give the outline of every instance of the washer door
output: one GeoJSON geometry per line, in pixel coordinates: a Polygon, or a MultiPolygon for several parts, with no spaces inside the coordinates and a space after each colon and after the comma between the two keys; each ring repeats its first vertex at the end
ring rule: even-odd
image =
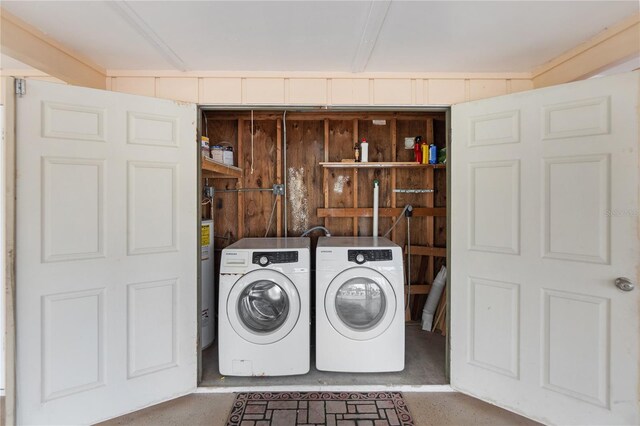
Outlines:
{"type": "Polygon", "coordinates": [[[288,335],[297,323],[300,313],[300,297],[296,288],[292,281],[284,275],[274,270],[264,269],[257,271],[253,271],[241,277],[234,285],[229,294],[227,301],[227,312],[228,318],[235,332],[249,342],[257,344],[268,344],[276,342],[288,335]]]}
{"type": "Polygon", "coordinates": [[[355,267],[344,271],[335,277],[330,284],[325,295],[325,308],[328,319],[334,328],[345,337],[355,340],[370,340],[382,334],[391,324],[396,313],[396,295],[391,284],[383,275],[376,271],[365,267],[355,267]]]}

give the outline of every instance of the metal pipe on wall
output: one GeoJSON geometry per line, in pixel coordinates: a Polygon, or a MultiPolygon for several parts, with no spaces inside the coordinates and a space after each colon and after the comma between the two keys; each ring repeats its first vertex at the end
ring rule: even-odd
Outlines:
{"type": "Polygon", "coordinates": [[[378,234],[378,224],[379,214],[378,210],[379,204],[379,181],[376,179],[374,179],[373,200],[373,227],[372,236],[377,238],[378,234]]]}

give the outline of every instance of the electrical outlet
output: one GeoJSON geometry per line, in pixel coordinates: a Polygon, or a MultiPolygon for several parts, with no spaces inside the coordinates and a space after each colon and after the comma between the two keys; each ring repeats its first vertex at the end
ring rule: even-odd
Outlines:
{"type": "Polygon", "coordinates": [[[284,195],[284,185],[282,184],[274,184],[273,187],[273,191],[274,195],[284,195]]]}
{"type": "Polygon", "coordinates": [[[405,137],[404,140],[404,148],[407,149],[413,149],[414,147],[415,142],[415,138],[413,137],[405,137]]]}
{"type": "Polygon", "coordinates": [[[214,189],[213,187],[205,186],[204,185],[203,190],[205,197],[212,198],[213,198],[214,194],[214,189]]]}

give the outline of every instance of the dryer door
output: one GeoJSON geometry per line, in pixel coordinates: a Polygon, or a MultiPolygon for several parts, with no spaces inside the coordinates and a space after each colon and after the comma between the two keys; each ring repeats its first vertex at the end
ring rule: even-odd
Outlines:
{"type": "Polygon", "coordinates": [[[395,292],[389,281],[380,273],[372,269],[364,267],[355,267],[344,271],[335,277],[328,287],[325,297],[325,310],[328,318],[333,327],[345,337],[355,340],[370,340],[382,334],[391,324],[396,313],[396,307],[397,301],[395,292]]]}
{"type": "Polygon", "coordinates": [[[300,312],[300,297],[296,288],[292,281],[284,275],[274,270],[264,269],[250,272],[239,279],[234,285],[229,294],[227,301],[227,314],[231,325],[236,333],[249,342],[257,344],[268,344],[276,342],[288,335],[295,326],[298,320],[300,312]]]}

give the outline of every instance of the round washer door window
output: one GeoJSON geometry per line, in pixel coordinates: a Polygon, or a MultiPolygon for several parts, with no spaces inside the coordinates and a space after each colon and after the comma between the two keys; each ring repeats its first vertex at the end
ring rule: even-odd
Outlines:
{"type": "Polygon", "coordinates": [[[272,332],[280,328],[287,318],[289,311],[289,299],[284,289],[274,282],[267,280],[260,280],[247,285],[241,293],[238,300],[238,314],[244,325],[255,333],[267,333],[272,332]]]}
{"type": "Polygon", "coordinates": [[[396,296],[392,286],[384,276],[373,269],[362,267],[355,267],[344,271],[334,278],[328,287],[325,297],[325,311],[332,326],[344,336],[356,340],[370,340],[383,333],[393,321],[396,311],[396,296]]]}
{"type": "Polygon", "coordinates": [[[227,299],[227,314],[231,325],[236,333],[249,342],[259,344],[268,344],[276,342],[287,336],[298,322],[300,311],[300,298],[296,287],[288,277],[274,270],[264,269],[257,271],[253,271],[241,277],[233,286],[227,299]]]}

